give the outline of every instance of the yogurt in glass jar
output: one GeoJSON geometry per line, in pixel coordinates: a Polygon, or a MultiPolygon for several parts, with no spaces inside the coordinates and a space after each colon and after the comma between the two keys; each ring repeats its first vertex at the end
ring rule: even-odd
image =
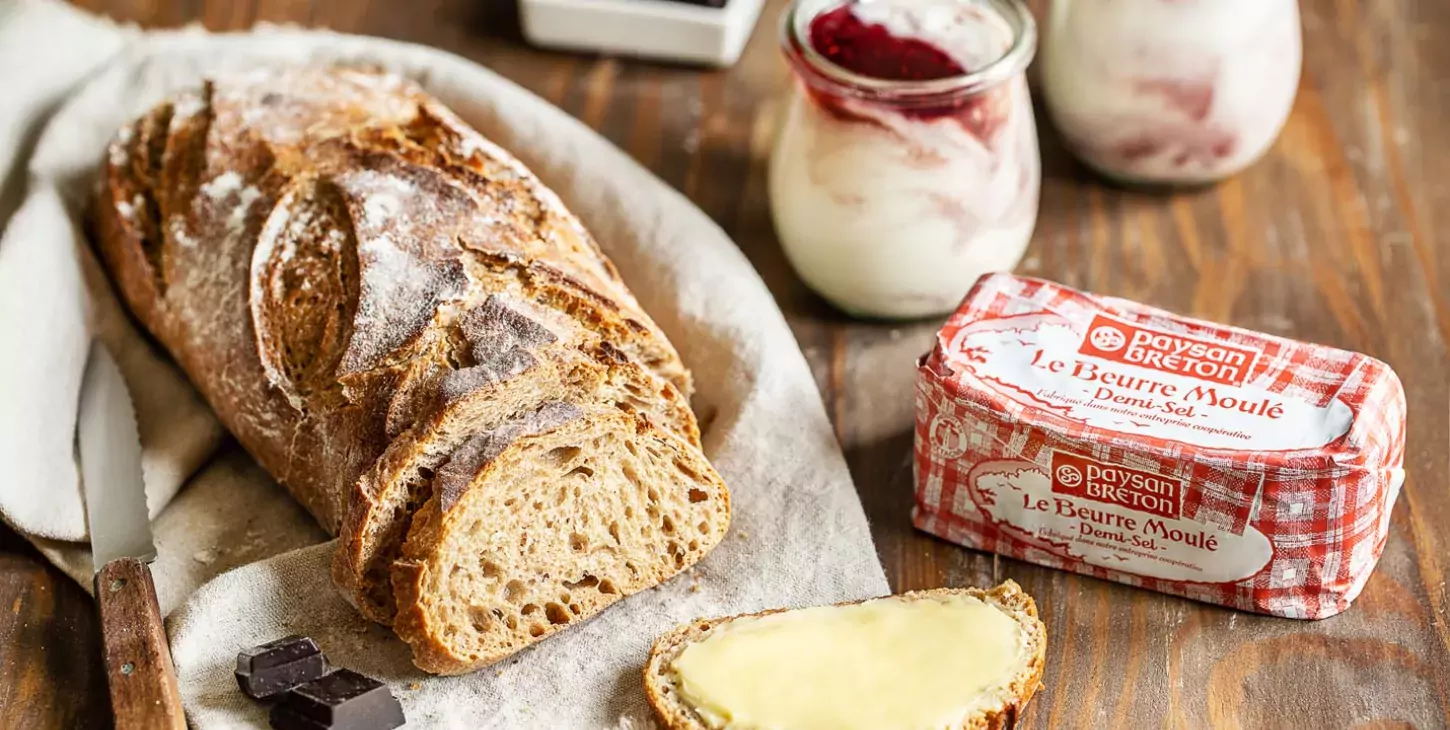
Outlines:
{"type": "Polygon", "coordinates": [[[1040,186],[1040,164],[1032,106],[1024,72],[1036,48],[1033,18],[1019,0],[797,0],[785,17],[781,41],[796,81],[769,164],[769,189],[774,222],[786,255],[808,286],[850,314],[888,318],[913,318],[951,312],[981,274],[1013,268],[1022,256],[1034,229],[1040,186]]]}
{"type": "Polygon", "coordinates": [[[1302,51],[1297,0],[1054,0],[1045,24],[1042,54],[1042,83],[1049,112],[1069,147],[1078,158],[1108,176],[1129,182],[1176,184],[1208,183],[1233,175],[1253,163],[1271,146],[1289,115],[1298,84],[1302,51]]]}

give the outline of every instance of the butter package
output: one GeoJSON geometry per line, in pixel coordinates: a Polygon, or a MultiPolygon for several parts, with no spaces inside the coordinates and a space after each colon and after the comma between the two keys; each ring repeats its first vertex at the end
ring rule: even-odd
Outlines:
{"type": "Polygon", "coordinates": [[[920,361],[916,395],[914,523],[918,528],[962,545],[1127,584],[1255,612],[1302,619],[1322,619],[1345,610],[1361,591],[1384,547],[1393,505],[1403,480],[1405,401],[1400,381],[1386,364],[1365,355],[1187,318],[1127,301],[1082,293],[1050,282],[994,273],[980,280],[939,333],[934,349],[920,361]]]}

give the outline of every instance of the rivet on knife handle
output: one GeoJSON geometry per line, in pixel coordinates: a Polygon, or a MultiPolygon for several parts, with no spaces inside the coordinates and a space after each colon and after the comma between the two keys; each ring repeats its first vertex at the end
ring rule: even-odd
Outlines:
{"type": "Polygon", "coordinates": [[[145,563],[134,558],[120,558],[107,563],[95,576],[95,594],[101,618],[104,659],[117,730],[186,728],[177,681],[150,572],[145,563]]]}

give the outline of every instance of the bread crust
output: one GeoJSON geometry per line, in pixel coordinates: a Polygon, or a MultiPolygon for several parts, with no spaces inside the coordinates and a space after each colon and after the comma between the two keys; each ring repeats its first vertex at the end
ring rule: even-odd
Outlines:
{"type": "MultiPolygon", "coordinates": [[[[958,730],[1009,730],[1016,727],[1031,698],[1041,689],[1047,643],[1045,626],[1040,619],[1034,600],[1011,579],[991,589],[971,588],[944,588],[898,594],[902,598],[960,595],[970,596],[997,606],[1023,626],[1031,644],[1028,662],[1009,685],[1010,698],[999,706],[968,718],[958,726],[958,730]]],[[[701,619],[676,627],[656,640],[643,670],[645,692],[655,715],[667,730],[709,730],[709,726],[702,721],[683,702],[673,701],[666,689],[670,662],[689,644],[702,639],[715,627],[743,618],[752,618],[785,612],[791,609],[771,609],[755,613],[712,619],[701,619]]],[[[833,604],[837,606],[856,605],[881,598],[877,597],[833,604]]]]}
{"type": "Polygon", "coordinates": [[[453,418],[474,402],[514,398],[514,417],[547,398],[606,399],[592,383],[627,382],[631,395],[615,404],[698,449],[699,430],[688,404],[691,379],[670,342],[640,306],[579,220],[516,159],[473,130],[411,81],[374,70],[339,67],[263,68],[212,79],[168,99],[119,131],[106,153],[90,220],[94,244],[124,299],[149,332],[167,349],[242,446],[340,542],[332,574],[346,597],[376,621],[390,621],[391,609],[367,598],[392,589],[385,572],[381,586],[362,569],[377,554],[371,536],[394,516],[380,515],[378,498],[394,473],[439,444],[441,425],[483,430],[497,424],[453,418]],[[576,377],[573,386],[548,379],[576,377]]]}

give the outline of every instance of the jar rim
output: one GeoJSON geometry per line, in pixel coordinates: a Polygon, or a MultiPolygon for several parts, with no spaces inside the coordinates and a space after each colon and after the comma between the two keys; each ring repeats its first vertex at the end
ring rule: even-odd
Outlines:
{"type": "Polygon", "coordinates": [[[826,58],[809,41],[809,23],[818,13],[860,0],[844,0],[824,3],[816,12],[804,13],[803,8],[816,0],[794,0],[783,16],[780,42],[787,59],[809,83],[825,82],[861,96],[916,98],[971,93],[997,85],[1014,77],[1025,69],[1035,54],[1037,43],[1037,24],[1023,0],[978,0],[977,4],[990,5],[1007,24],[1013,33],[1012,44],[998,57],[986,65],[963,74],[924,81],[882,79],[853,72],[826,58]]]}

